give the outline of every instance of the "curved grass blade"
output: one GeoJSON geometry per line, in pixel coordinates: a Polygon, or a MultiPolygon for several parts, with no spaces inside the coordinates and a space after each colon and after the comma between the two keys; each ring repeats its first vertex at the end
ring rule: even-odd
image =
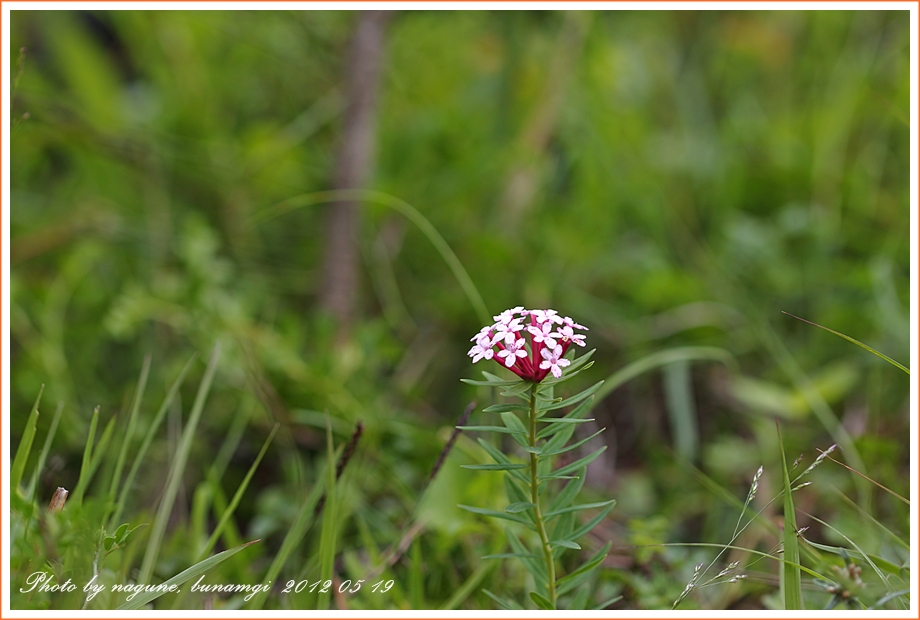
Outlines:
{"type": "Polygon", "coordinates": [[[251,224],[260,223],[300,207],[312,206],[325,203],[344,201],[371,202],[391,208],[402,214],[416,226],[436,249],[451,271],[483,324],[489,323],[492,315],[488,310],[481,295],[457,256],[437,230],[420,212],[407,202],[396,197],[382,192],[356,189],[333,190],[302,194],[287,199],[258,213],[250,220],[251,224]]]}
{"type": "Polygon", "coordinates": [[[19,486],[32,445],[35,436],[39,412],[38,408],[44,389],[44,383],[40,388],[39,393],[31,410],[28,420],[17,450],[16,455],[10,470],[10,488],[18,491],[19,486]]]}
{"type": "MultiPolygon", "coordinates": [[[[257,539],[232,549],[226,550],[196,564],[159,585],[161,589],[166,590],[171,586],[178,586],[204,573],[240,551],[260,541],[257,539]]],[[[136,610],[163,595],[166,591],[145,592],[137,596],[130,601],[120,606],[115,610],[136,610]]]]}
{"type": "Polygon", "coordinates": [[[910,376],[910,370],[906,367],[889,357],[867,345],[847,335],[784,311],[781,311],[786,315],[829,332],[858,346],[884,360],[890,364],[898,368],[910,376]]]}

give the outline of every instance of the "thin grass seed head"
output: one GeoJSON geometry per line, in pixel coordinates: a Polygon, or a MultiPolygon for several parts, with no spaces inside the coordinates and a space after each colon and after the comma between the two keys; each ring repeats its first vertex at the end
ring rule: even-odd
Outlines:
{"type": "Polygon", "coordinates": [[[550,309],[527,310],[519,306],[504,311],[493,317],[494,323],[484,327],[469,340],[475,344],[467,353],[474,363],[484,359],[497,362],[528,382],[539,383],[549,375],[558,378],[562,376],[563,369],[572,363],[564,356],[573,343],[583,348],[585,336],[574,330],[589,330],[569,317],[560,317],[557,311],[550,309]]]}
{"type": "Polygon", "coordinates": [[[828,455],[836,449],[837,445],[834,444],[826,450],[821,452],[814,462],[804,471],[802,473],[798,478],[805,476],[818,466],[828,455]]]}

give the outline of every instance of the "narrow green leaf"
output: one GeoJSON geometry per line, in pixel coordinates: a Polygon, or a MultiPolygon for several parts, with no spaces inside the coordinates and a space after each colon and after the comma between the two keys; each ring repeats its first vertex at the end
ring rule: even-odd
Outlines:
{"type": "Polygon", "coordinates": [[[562,491],[556,496],[549,506],[549,511],[552,512],[570,504],[575,498],[583,487],[585,480],[586,472],[586,468],[582,468],[575,474],[576,478],[566,484],[562,491]]]}
{"type": "Polygon", "coordinates": [[[551,540],[550,545],[561,547],[569,549],[577,550],[581,549],[580,545],[570,540],[551,540]]]}
{"type": "Polygon", "coordinates": [[[519,554],[521,560],[525,567],[533,576],[537,583],[547,583],[547,579],[546,567],[541,556],[530,556],[532,555],[510,528],[506,527],[505,530],[508,541],[515,553],[519,554]]]}
{"type": "Polygon", "coordinates": [[[781,431],[777,421],[777,428],[783,468],[784,523],[783,540],[783,561],[781,565],[783,600],[785,610],[802,610],[804,607],[801,584],[801,574],[798,567],[800,561],[799,557],[798,536],[795,517],[795,512],[788,469],[785,456],[781,431]]]}
{"type": "MultiPolygon", "coordinates": [[[[326,436],[326,499],[322,514],[320,534],[320,577],[322,581],[332,580],[334,576],[334,567],[337,543],[338,511],[338,491],[336,483],[336,452],[328,412],[325,416],[326,436]]],[[[325,588],[318,593],[316,609],[329,609],[332,593],[325,588]]]]}
{"type": "MultiPolygon", "coordinates": [[[[561,428],[558,428],[557,432],[550,437],[544,447],[544,452],[551,452],[559,449],[565,446],[574,433],[576,427],[571,424],[563,424],[561,428]]],[[[591,407],[594,398],[593,396],[584,401],[562,418],[569,419],[580,419],[591,407]]]]}
{"type": "Polygon", "coordinates": [[[186,467],[196,431],[210,390],[220,356],[220,343],[218,342],[213,348],[186,425],[182,434],[177,451],[166,479],[165,488],[151,530],[150,536],[138,577],[139,583],[149,583],[172,510],[186,467]]]}
{"type": "Polygon", "coordinates": [[[624,597],[621,595],[617,595],[592,608],[592,610],[604,610],[611,605],[616,602],[617,602],[624,597]]]}
{"type": "Polygon", "coordinates": [[[596,553],[586,562],[580,567],[574,571],[556,581],[557,596],[563,595],[576,587],[588,577],[590,572],[598,567],[606,557],[611,546],[609,542],[596,553]]]}
{"type": "Polygon", "coordinates": [[[529,391],[534,384],[530,382],[526,381],[520,381],[517,385],[513,385],[500,393],[504,396],[522,396],[529,391]]]}
{"type": "Polygon", "coordinates": [[[579,470],[580,469],[596,459],[602,453],[606,450],[607,446],[605,445],[588,455],[569,464],[553,472],[555,475],[566,475],[579,470]]]}
{"type": "Polygon", "coordinates": [[[545,513],[544,517],[548,519],[555,516],[569,512],[574,512],[596,508],[602,508],[610,505],[615,504],[616,500],[608,500],[608,501],[584,504],[565,507],[560,509],[545,513]]]}
{"type": "MultiPolygon", "coordinates": [[[[511,463],[510,459],[495,447],[486,442],[480,438],[478,442],[483,448],[497,463],[506,464],[511,463]]],[[[521,471],[510,471],[509,473],[526,484],[530,484],[527,478],[521,471]]]]}
{"type": "Polygon", "coordinates": [[[467,384],[477,386],[493,387],[497,388],[506,387],[519,383],[516,381],[494,380],[476,380],[464,378],[461,378],[460,381],[467,384]]]}
{"type": "Polygon", "coordinates": [[[38,408],[44,389],[44,384],[42,384],[29,416],[12,465],[10,471],[10,488],[19,493],[19,487],[35,436],[39,414],[38,408]]]}
{"type": "Polygon", "coordinates": [[[592,366],[594,362],[590,360],[597,349],[593,349],[580,356],[572,360],[571,364],[563,370],[563,375],[558,378],[547,378],[540,384],[547,386],[558,384],[569,379],[580,372],[592,366]]]}
{"type": "Polygon", "coordinates": [[[544,446],[543,456],[553,456],[567,452],[577,448],[583,445],[606,430],[606,428],[603,428],[588,437],[577,442],[552,451],[546,451],[546,447],[544,446]]]}
{"type": "Polygon", "coordinates": [[[126,427],[109,485],[109,495],[114,501],[118,488],[124,468],[128,452],[133,440],[138,412],[146,389],[151,363],[151,357],[148,353],[144,358],[140,375],[134,396],[126,427]]]}
{"type": "MultiPolygon", "coordinates": [[[[514,431],[504,426],[459,426],[455,428],[466,431],[487,432],[493,432],[509,434],[517,433],[521,434],[519,431],[514,431]]],[[[526,431],[522,433],[526,435],[526,431]]]]}
{"type": "Polygon", "coordinates": [[[161,584],[161,591],[141,593],[130,601],[118,607],[117,611],[138,609],[166,593],[163,589],[167,589],[171,586],[179,586],[187,581],[205,573],[215,566],[249,546],[260,541],[254,540],[238,547],[226,550],[196,564],[166,581],[161,584]]]}
{"type": "Polygon", "coordinates": [[[537,433],[537,438],[544,438],[553,435],[565,425],[573,425],[596,421],[592,418],[588,419],[556,418],[546,418],[539,421],[550,425],[537,433]]]}
{"type": "Polygon", "coordinates": [[[524,489],[515,482],[516,479],[510,473],[504,476],[504,483],[506,490],[507,497],[512,503],[517,502],[528,502],[530,498],[526,489],[524,489]]]}
{"type": "Polygon", "coordinates": [[[510,601],[503,599],[486,589],[484,589],[481,591],[492,599],[504,609],[511,610],[518,610],[522,609],[520,606],[510,601]]]}
{"type": "Polygon", "coordinates": [[[513,514],[523,512],[531,509],[535,507],[535,504],[528,502],[515,502],[505,507],[504,512],[513,514]]]}
{"type": "Polygon", "coordinates": [[[511,386],[520,384],[522,381],[521,379],[517,379],[507,380],[487,371],[482,371],[482,375],[489,381],[493,384],[501,384],[505,386],[511,386]]]}
{"type": "Polygon", "coordinates": [[[460,504],[458,504],[458,507],[473,513],[496,518],[503,519],[529,525],[529,523],[524,519],[517,516],[494,510],[481,508],[460,504]]]}
{"type": "Polygon", "coordinates": [[[211,535],[200,555],[206,555],[210,553],[239,504],[253,476],[272,441],[280,425],[276,423],[251,466],[243,480],[238,487],[229,505],[223,513],[217,525],[211,535]]]}
{"type": "Polygon", "coordinates": [[[481,464],[461,465],[462,468],[481,471],[498,471],[519,470],[528,468],[525,464],[507,463],[499,463],[495,464],[481,464]]]}
{"type": "Polygon", "coordinates": [[[499,403],[485,408],[482,412],[488,413],[518,411],[529,411],[529,406],[518,403],[499,403]]]}
{"type": "Polygon", "coordinates": [[[531,554],[511,553],[501,553],[497,554],[492,554],[486,555],[481,557],[482,560],[501,559],[517,558],[518,559],[541,559],[541,556],[531,554]]]}
{"type": "Polygon", "coordinates": [[[538,607],[544,610],[554,610],[555,608],[550,601],[543,596],[535,592],[532,591],[529,593],[532,600],[536,603],[538,607]]]}
{"type": "Polygon", "coordinates": [[[96,432],[100,411],[100,407],[96,406],[93,411],[86,443],[83,453],[80,472],[77,484],[73,493],[71,493],[70,499],[71,503],[79,505],[82,501],[82,497],[88,484],[89,478],[96,432]]]}
{"type": "Polygon", "coordinates": [[[889,357],[867,345],[849,336],[829,328],[783,311],[786,315],[827,331],[854,344],[873,354],[910,375],[910,370],[906,367],[889,357]]]}
{"type": "Polygon", "coordinates": [[[52,444],[57,431],[64,407],[63,401],[59,402],[52,420],[48,433],[46,437],[26,493],[26,500],[30,502],[33,500],[40,476],[43,471],[52,444]]]}
{"type": "Polygon", "coordinates": [[[616,503],[611,503],[594,517],[569,535],[569,538],[577,540],[588,533],[602,521],[607,516],[616,503]]]}
{"type": "Polygon", "coordinates": [[[165,418],[168,408],[178,391],[193,363],[197,359],[198,355],[194,353],[175,379],[149,427],[139,448],[126,478],[122,485],[115,511],[108,523],[112,526],[120,520],[128,495],[133,489],[133,482],[160,425],[165,418]]]}
{"type": "Polygon", "coordinates": [[[538,475],[538,481],[563,480],[570,480],[575,479],[579,476],[570,475],[566,475],[549,474],[545,475],[538,475]]]}
{"type": "Polygon", "coordinates": [[[604,381],[601,381],[574,396],[561,400],[561,401],[543,409],[543,410],[548,411],[563,408],[580,402],[581,401],[597,392],[604,383],[604,381]]]}
{"type": "Polygon", "coordinates": [[[528,430],[524,424],[516,414],[507,411],[500,414],[500,415],[505,426],[514,433],[511,437],[526,450],[531,451],[529,444],[528,434],[528,430]]]}

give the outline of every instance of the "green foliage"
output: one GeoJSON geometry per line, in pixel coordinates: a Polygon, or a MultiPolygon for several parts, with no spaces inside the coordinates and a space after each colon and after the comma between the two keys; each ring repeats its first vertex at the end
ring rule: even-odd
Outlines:
{"type": "MultiPolygon", "coordinates": [[[[749,578],[692,589],[680,609],[779,608],[775,566],[781,468],[773,419],[782,419],[785,451],[791,457],[837,442],[842,456],[809,474],[813,485],[795,490],[804,607],[909,609],[909,487],[910,377],[852,342],[899,360],[909,359],[910,23],[905,11],[641,12],[400,12],[388,24],[375,120],[376,166],[362,188],[332,194],[346,113],[344,71],[356,15],[345,11],[23,11],[10,14],[10,286],[11,605],[17,609],[80,609],[84,593],[19,592],[26,578],[36,571],[86,584],[104,540],[126,523],[136,534],[106,555],[97,582],[134,583],[150,542],[159,537],[149,579],[163,583],[212,555],[261,539],[206,570],[208,583],[309,583],[296,596],[171,593],[145,604],[157,609],[313,609],[319,597],[308,590],[330,563],[320,554],[324,516],[315,514],[329,480],[325,412],[337,447],[362,419],[366,434],[336,487],[335,579],[367,580],[356,594],[330,593],[332,608],[407,610],[420,605],[475,611],[536,606],[534,575],[522,561],[479,561],[482,556],[529,553],[537,536],[526,527],[529,455],[546,464],[537,483],[572,506],[617,499],[616,507],[556,515],[547,534],[559,575],[570,575],[610,539],[611,553],[562,603],[571,608],[661,609],[671,606],[702,561],[701,584],[735,561],[749,578]],[[572,392],[543,395],[547,407],[604,379],[591,401],[547,412],[536,454],[502,413],[520,416],[519,382],[494,375],[461,384],[468,331],[488,310],[518,304],[562,307],[590,325],[594,356],[566,369],[572,392]],[[359,268],[353,333],[344,341],[320,304],[328,199],[358,197],[359,268]],[[468,421],[435,479],[428,480],[459,414],[474,397],[501,407],[468,421]],[[196,360],[217,342],[223,351],[193,433],[184,434],[208,365],[196,360]],[[159,514],[168,474],[180,450],[186,458],[168,516],[159,514]],[[744,502],[752,473],[764,465],[766,499],[744,502]],[[46,510],[58,486],[72,491],[63,511],[46,510]],[[841,596],[855,583],[849,564],[863,568],[857,602],[841,596]],[[600,436],[611,446],[589,465],[557,471],[597,452],[600,436]],[[831,328],[850,342],[783,315],[785,311],[831,328]],[[458,503],[512,517],[485,520],[458,503]],[[511,448],[527,458],[499,460],[511,448]],[[516,552],[505,526],[521,536],[516,552]]],[[[126,600],[99,594],[85,609],[115,609],[126,600]]]]}
{"type": "Polygon", "coordinates": [[[556,564],[564,550],[582,550],[577,540],[589,533],[613,508],[615,500],[579,504],[575,501],[584,483],[587,466],[603,453],[605,446],[554,470],[552,457],[575,449],[601,433],[602,429],[586,439],[567,445],[576,424],[594,421],[581,417],[590,409],[594,396],[604,382],[599,382],[569,398],[554,398],[554,386],[572,377],[588,366],[593,350],[570,362],[561,375],[550,382],[533,383],[523,380],[510,384],[484,371],[485,381],[466,381],[471,384],[503,389],[502,396],[520,398],[529,404],[498,403],[485,408],[484,413],[498,413],[504,426],[465,426],[462,430],[508,434],[528,456],[527,463],[517,463],[483,440],[479,440],[496,462],[487,464],[462,465],[468,469],[506,472],[504,481],[509,503],[502,511],[465,505],[459,506],[472,513],[520,524],[538,536],[537,551],[531,553],[511,529],[505,529],[513,553],[489,554],[483,560],[518,558],[533,576],[538,590],[528,592],[531,601],[540,609],[557,609],[560,604],[557,597],[565,595],[588,579],[608,554],[610,543],[567,575],[557,577],[556,564]],[[548,483],[569,480],[549,502],[548,483]],[[581,525],[577,513],[601,509],[586,525],[581,525]],[[571,406],[573,410],[560,417],[548,416],[549,412],[571,406]],[[527,422],[521,421],[518,411],[523,411],[527,422]]]}

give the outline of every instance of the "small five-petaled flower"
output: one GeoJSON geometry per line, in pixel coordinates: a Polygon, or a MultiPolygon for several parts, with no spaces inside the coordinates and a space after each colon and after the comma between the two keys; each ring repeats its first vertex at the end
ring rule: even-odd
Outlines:
{"type": "Polygon", "coordinates": [[[572,362],[563,356],[573,343],[585,347],[584,335],[576,333],[575,329],[588,330],[568,317],[560,317],[556,310],[527,310],[519,306],[493,316],[494,324],[484,327],[470,340],[475,343],[468,353],[474,363],[482,359],[493,359],[524,379],[537,383],[543,380],[550,373],[557,378],[561,377],[563,369],[572,362]]]}

